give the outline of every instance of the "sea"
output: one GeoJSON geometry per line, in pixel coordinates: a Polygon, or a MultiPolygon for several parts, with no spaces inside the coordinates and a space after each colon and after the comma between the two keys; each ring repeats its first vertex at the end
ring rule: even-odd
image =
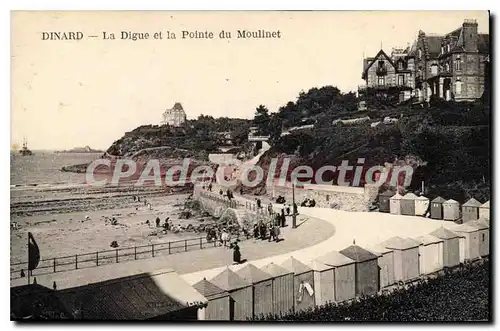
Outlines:
{"type": "Polygon", "coordinates": [[[17,153],[12,152],[10,158],[11,163],[10,182],[11,188],[15,187],[32,186],[55,186],[63,184],[80,184],[85,182],[85,174],[66,172],[61,171],[61,167],[89,163],[101,157],[102,153],[57,153],[53,151],[33,151],[34,154],[30,156],[23,156],[17,153]]]}

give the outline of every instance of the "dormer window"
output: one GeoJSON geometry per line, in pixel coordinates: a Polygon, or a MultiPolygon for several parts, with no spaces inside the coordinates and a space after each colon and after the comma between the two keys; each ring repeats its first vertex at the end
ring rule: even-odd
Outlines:
{"type": "Polygon", "coordinates": [[[398,64],[398,69],[401,70],[403,69],[403,61],[399,61],[398,64]]]}

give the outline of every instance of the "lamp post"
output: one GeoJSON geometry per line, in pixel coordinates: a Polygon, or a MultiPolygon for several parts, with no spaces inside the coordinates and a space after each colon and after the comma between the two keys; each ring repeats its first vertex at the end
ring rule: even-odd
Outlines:
{"type": "Polygon", "coordinates": [[[295,185],[293,181],[292,184],[292,211],[293,209],[292,218],[292,228],[294,228],[295,229],[297,227],[296,222],[296,216],[295,199],[295,185]]]}

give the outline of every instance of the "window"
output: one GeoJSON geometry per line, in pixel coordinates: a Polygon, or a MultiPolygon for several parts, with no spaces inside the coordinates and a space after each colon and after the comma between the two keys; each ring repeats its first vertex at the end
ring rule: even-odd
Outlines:
{"type": "Polygon", "coordinates": [[[383,68],[384,66],[385,65],[383,60],[379,60],[378,63],[379,68],[383,68]]]}
{"type": "Polygon", "coordinates": [[[450,70],[450,66],[449,63],[445,63],[444,66],[444,70],[448,72],[450,70]]]}
{"type": "Polygon", "coordinates": [[[482,236],[482,240],[484,243],[485,239],[485,235],[483,232],[482,236]]]}
{"type": "Polygon", "coordinates": [[[437,75],[438,73],[438,66],[436,64],[432,64],[430,70],[432,75],[437,75]]]}
{"type": "Polygon", "coordinates": [[[398,78],[398,84],[399,86],[403,86],[405,85],[405,81],[404,77],[405,79],[404,75],[399,75],[398,78]]]}
{"type": "Polygon", "coordinates": [[[461,60],[462,59],[458,58],[457,59],[455,62],[455,70],[460,71],[461,69],[461,60]]]}
{"type": "Polygon", "coordinates": [[[384,86],[385,84],[385,77],[383,76],[379,76],[378,79],[378,85],[380,86],[384,86]]]}
{"type": "Polygon", "coordinates": [[[459,79],[458,77],[457,80],[455,84],[456,95],[457,94],[461,94],[462,84],[462,83],[459,79]]]}
{"type": "Polygon", "coordinates": [[[418,51],[418,59],[420,60],[422,57],[422,51],[420,48],[418,51]]]}
{"type": "Polygon", "coordinates": [[[401,70],[403,69],[403,61],[399,61],[398,64],[398,69],[401,70]]]}

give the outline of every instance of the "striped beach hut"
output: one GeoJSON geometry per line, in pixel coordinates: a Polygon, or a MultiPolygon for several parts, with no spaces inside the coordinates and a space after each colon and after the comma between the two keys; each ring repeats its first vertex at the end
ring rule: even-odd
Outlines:
{"type": "Polygon", "coordinates": [[[462,262],[460,258],[460,235],[452,231],[442,226],[429,234],[442,240],[443,240],[443,267],[453,267],[458,265],[462,262]]]}
{"type": "Polygon", "coordinates": [[[253,285],[253,317],[262,317],[273,313],[273,305],[272,276],[261,270],[252,264],[247,264],[235,273],[253,285]]]}
{"type": "Polygon", "coordinates": [[[390,213],[393,214],[400,215],[401,213],[401,200],[402,196],[398,193],[394,194],[389,200],[390,200],[390,213]]]}
{"type": "Polygon", "coordinates": [[[379,275],[380,289],[391,285],[395,283],[394,278],[395,280],[394,271],[394,251],[379,244],[371,246],[366,249],[379,256],[378,257],[378,262],[380,277],[379,275]]]}
{"type": "Polygon", "coordinates": [[[205,309],[205,320],[230,320],[230,296],[228,292],[218,287],[204,278],[193,286],[199,293],[205,297],[208,301],[207,307],[205,309]]]}
{"type": "Polygon", "coordinates": [[[340,253],[355,261],[355,266],[356,270],[355,275],[355,291],[357,296],[370,295],[378,292],[379,288],[379,278],[378,259],[378,255],[375,254],[359,246],[354,244],[340,251],[340,253]]]}
{"type": "Polygon", "coordinates": [[[394,192],[390,190],[386,190],[386,191],[380,194],[379,195],[379,211],[382,212],[389,213],[390,211],[390,198],[395,195],[395,192],[394,192]]]}
{"type": "Polygon", "coordinates": [[[228,268],[227,268],[210,280],[211,283],[228,292],[230,296],[229,319],[232,320],[245,320],[253,318],[253,297],[252,284],[246,281],[228,268]]]}
{"type": "Polygon", "coordinates": [[[401,199],[400,205],[401,215],[415,216],[415,202],[417,198],[417,196],[416,195],[410,192],[410,193],[405,194],[401,199]]]}
{"type": "Polygon", "coordinates": [[[309,267],[303,263],[292,257],[291,256],[280,265],[285,269],[294,273],[294,308],[296,312],[301,310],[305,310],[315,306],[314,287],[314,271],[309,267]]]}
{"type": "Polygon", "coordinates": [[[477,220],[479,217],[479,209],[482,204],[480,202],[473,198],[472,198],[462,205],[462,221],[465,222],[472,220],[477,220]]]}
{"type": "Polygon", "coordinates": [[[490,201],[487,201],[479,207],[479,218],[482,218],[489,221],[490,217],[490,201]]]}
{"type": "Polygon", "coordinates": [[[420,274],[425,275],[433,273],[443,269],[443,252],[444,240],[434,236],[428,234],[414,238],[413,238],[416,242],[420,243],[419,250],[419,258],[420,274]]]}
{"type": "Polygon", "coordinates": [[[415,198],[415,215],[418,216],[425,216],[429,209],[429,205],[430,203],[429,198],[428,198],[424,196],[417,196],[419,197],[415,198]]]}
{"type": "Polygon", "coordinates": [[[355,261],[336,251],[332,251],[316,259],[321,263],[332,267],[334,267],[334,287],[335,301],[340,302],[352,299],[356,296],[355,287],[355,261]]]}
{"type": "Polygon", "coordinates": [[[472,226],[468,223],[463,223],[452,228],[452,230],[458,234],[463,236],[465,238],[464,253],[464,261],[473,261],[480,258],[479,247],[479,231],[476,227],[472,226]]]}
{"type": "Polygon", "coordinates": [[[489,234],[489,225],[487,221],[483,218],[478,219],[480,220],[473,220],[466,223],[474,227],[478,230],[479,255],[482,257],[488,256],[489,254],[489,247],[490,243],[489,234]]]}
{"type": "Polygon", "coordinates": [[[431,202],[430,214],[432,219],[439,219],[439,220],[443,219],[443,204],[446,200],[439,196],[434,199],[431,202]]]}
{"type": "Polygon", "coordinates": [[[388,239],[380,244],[394,251],[394,271],[395,281],[407,281],[419,277],[419,248],[420,244],[408,238],[402,238],[397,236],[388,239]]]}
{"type": "Polygon", "coordinates": [[[449,220],[454,221],[460,218],[460,206],[458,202],[452,199],[448,200],[443,203],[443,219],[445,220],[449,220]]]}
{"type": "Polygon", "coordinates": [[[272,300],[273,304],[273,313],[277,315],[285,315],[293,312],[294,306],[294,293],[293,289],[294,285],[294,274],[291,272],[281,267],[274,263],[269,263],[269,264],[261,268],[261,270],[272,276],[272,292],[273,296],[272,300]]]}
{"type": "Polygon", "coordinates": [[[335,302],[334,273],[334,267],[326,265],[318,261],[315,260],[307,264],[313,269],[314,273],[314,285],[315,301],[316,305],[323,305],[329,302],[335,302]]]}

